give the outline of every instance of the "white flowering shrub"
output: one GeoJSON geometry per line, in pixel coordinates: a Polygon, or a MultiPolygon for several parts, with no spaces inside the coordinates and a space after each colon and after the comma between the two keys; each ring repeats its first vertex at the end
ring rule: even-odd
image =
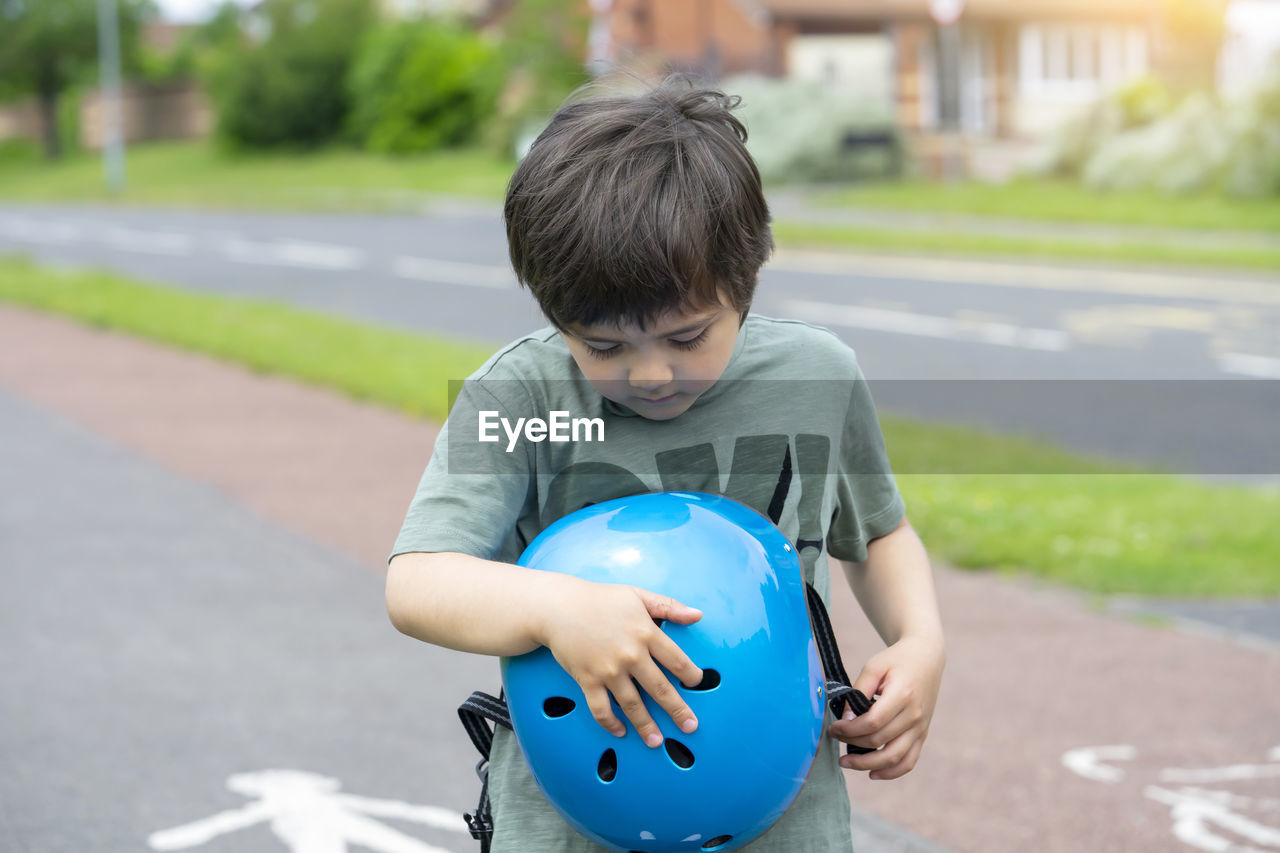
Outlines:
{"type": "Polygon", "coordinates": [[[898,166],[907,168],[907,150],[888,106],[837,94],[818,83],[775,79],[754,75],[729,76],[717,84],[725,93],[742,97],[737,114],[747,127],[749,136],[747,145],[766,183],[803,183],[893,177],[898,166]],[[849,133],[890,135],[898,149],[897,157],[885,146],[864,146],[849,149],[843,142],[849,133]]]}
{"type": "Polygon", "coordinates": [[[1061,129],[1035,171],[1081,178],[1088,187],[1107,190],[1155,189],[1170,193],[1223,192],[1235,195],[1280,195],[1280,67],[1249,95],[1225,101],[1199,92],[1164,110],[1133,112],[1132,92],[1122,92],[1100,101],[1087,115],[1061,129]]]}

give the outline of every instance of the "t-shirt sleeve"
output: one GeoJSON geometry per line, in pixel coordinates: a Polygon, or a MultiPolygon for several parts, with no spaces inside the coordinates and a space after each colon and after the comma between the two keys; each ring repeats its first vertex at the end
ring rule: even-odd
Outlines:
{"type": "Polygon", "coordinates": [[[430,459],[409,508],[391,556],[408,552],[459,552],[486,559],[514,561],[524,545],[517,541],[516,523],[536,501],[532,487],[532,463],[527,442],[515,442],[512,450],[500,424],[501,417],[514,424],[526,407],[512,389],[513,382],[489,383],[506,389],[502,400],[479,379],[465,381],[439,434],[430,459]],[[496,440],[480,440],[481,417],[489,427],[485,432],[496,440]]]}
{"type": "Polygon", "coordinates": [[[844,422],[837,465],[835,505],[827,539],[828,553],[840,560],[859,562],[867,558],[867,544],[897,528],[905,514],[905,506],[890,467],[881,430],[867,382],[855,363],[854,376],[849,386],[848,407],[844,422]]]}

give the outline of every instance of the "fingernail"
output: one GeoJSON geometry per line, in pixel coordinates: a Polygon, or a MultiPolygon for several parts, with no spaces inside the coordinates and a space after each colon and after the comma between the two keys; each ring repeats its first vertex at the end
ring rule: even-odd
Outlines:
{"type": "Polygon", "coordinates": [[[663,739],[661,735],[657,733],[652,733],[644,740],[649,747],[656,747],[660,745],[663,739]]]}
{"type": "Polygon", "coordinates": [[[681,730],[687,733],[693,732],[697,726],[697,720],[693,718],[688,718],[681,725],[681,730]]]}
{"type": "Polygon", "coordinates": [[[843,713],[841,720],[846,721],[851,721],[855,719],[855,715],[852,710],[846,709],[843,713]]]}
{"type": "Polygon", "coordinates": [[[617,728],[611,729],[611,733],[616,737],[624,737],[626,733],[625,727],[619,727],[617,728]]]}

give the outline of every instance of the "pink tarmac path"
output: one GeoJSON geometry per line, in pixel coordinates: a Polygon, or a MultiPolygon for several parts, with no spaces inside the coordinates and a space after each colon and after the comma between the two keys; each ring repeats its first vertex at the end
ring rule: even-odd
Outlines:
{"type": "MultiPolygon", "coordinates": [[[[950,661],[930,739],[919,768],[901,781],[873,783],[858,775],[849,780],[853,804],[951,850],[989,852],[1202,850],[1174,836],[1175,812],[1187,840],[1222,838],[1222,850],[1280,849],[1280,651],[1133,622],[1097,612],[1075,593],[939,566],[937,577],[948,635],[950,661]],[[1090,772],[1113,780],[1086,778],[1063,765],[1069,750],[1125,746],[1090,772]]],[[[319,389],[28,311],[0,306],[0,386],[173,470],[210,484],[264,516],[379,572],[432,447],[434,426],[319,389]]],[[[837,595],[835,618],[850,669],[879,645],[847,591],[837,595]]]]}

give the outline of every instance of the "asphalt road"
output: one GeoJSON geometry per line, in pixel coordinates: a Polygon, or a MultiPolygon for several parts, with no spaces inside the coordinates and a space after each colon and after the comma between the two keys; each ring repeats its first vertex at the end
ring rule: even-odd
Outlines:
{"type": "MultiPolygon", "coordinates": [[[[1280,451],[1272,437],[1280,406],[1280,281],[1262,276],[1124,270],[866,255],[780,252],[763,272],[755,310],[830,326],[855,348],[882,410],[1041,436],[1089,453],[1204,476],[1280,478],[1280,451]]],[[[507,263],[499,211],[480,204],[425,217],[186,212],[145,209],[0,205],[0,251],[21,251],[50,262],[112,269],[166,284],[237,296],[273,299],[365,321],[474,338],[497,345],[544,323],[529,295],[517,287],[507,263]]]]}
{"type": "MultiPolygon", "coordinates": [[[[472,748],[457,735],[456,703],[490,673],[469,668],[481,660],[402,640],[385,618],[382,576],[255,516],[208,486],[187,480],[0,389],[0,472],[0,563],[6,579],[0,614],[6,637],[0,655],[6,685],[0,695],[0,849],[45,853],[197,848],[203,851],[329,850],[329,846],[282,846],[272,826],[303,815],[333,841],[326,823],[343,815],[369,818],[410,839],[396,847],[384,839],[365,848],[420,853],[473,850],[458,813],[473,807],[472,748]],[[372,798],[382,804],[344,801],[342,795],[372,798]]],[[[351,823],[349,841],[368,830],[351,823]]]]}

